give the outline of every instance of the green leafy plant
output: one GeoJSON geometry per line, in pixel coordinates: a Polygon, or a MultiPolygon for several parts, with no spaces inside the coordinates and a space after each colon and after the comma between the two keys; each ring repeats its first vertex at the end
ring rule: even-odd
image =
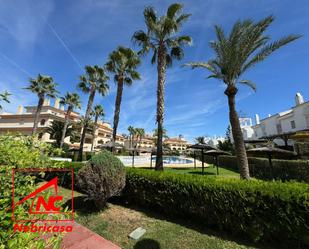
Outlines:
{"type": "Polygon", "coordinates": [[[98,208],[104,207],[108,198],[119,194],[125,185],[125,170],[124,166],[121,161],[110,152],[105,150],[94,155],[84,167],[79,170],[77,179],[78,185],[81,190],[88,195],[88,199],[93,200],[95,204],[98,208]]]}
{"type": "MultiPolygon", "coordinates": [[[[273,178],[278,180],[287,181],[292,180],[301,181],[309,183],[309,162],[305,160],[292,160],[272,159],[272,167],[270,167],[268,159],[264,158],[248,157],[248,161],[251,174],[254,178],[269,180],[273,178]]],[[[237,161],[235,156],[219,156],[219,166],[233,170],[238,172],[237,161]]],[[[207,163],[212,163],[212,158],[205,156],[204,158],[207,163]]]]}
{"type": "Polygon", "coordinates": [[[227,231],[232,234],[250,239],[254,241],[272,242],[279,248],[308,248],[309,242],[308,228],[309,224],[309,184],[295,183],[270,182],[255,180],[249,182],[238,179],[227,179],[201,176],[178,174],[167,172],[158,172],[142,169],[131,169],[127,169],[126,186],[123,192],[123,200],[153,209],[171,216],[181,216],[196,220],[204,225],[227,231]]]}
{"type": "MultiPolygon", "coordinates": [[[[11,207],[12,203],[12,169],[31,168],[44,168],[51,167],[55,168],[64,166],[60,162],[52,163],[48,156],[53,153],[53,149],[51,145],[45,143],[40,141],[36,137],[7,134],[0,136],[0,208],[0,222],[1,226],[0,241],[0,248],[24,248],[29,249],[36,248],[43,249],[49,246],[51,248],[59,248],[59,244],[61,241],[61,236],[54,236],[47,240],[43,239],[44,234],[32,233],[14,232],[13,227],[14,223],[12,219],[12,211],[11,207]]],[[[20,198],[34,191],[36,187],[36,177],[33,175],[15,174],[14,179],[14,189],[15,203],[20,198]]],[[[18,207],[14,211],[14,215],[17,215],[21,219],[25,219],[27,214],[22,212],[18,207]]],[[[29,222],[24,224],[29,226],[29,222]]]]}

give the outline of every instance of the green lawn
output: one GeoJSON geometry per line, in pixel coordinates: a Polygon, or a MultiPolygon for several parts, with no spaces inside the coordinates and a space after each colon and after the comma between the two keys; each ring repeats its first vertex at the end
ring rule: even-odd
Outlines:
{"type": "MultiPolygon", "coordinates": [[[[219,175],[217,175],[217,168],[212,165],[207,166],[209,167],[205,167],[204,171],[204,175],[206,176],[223,177],[239,177],[239,173],[223,168],[219,167],[219,175]]],[[[203,175],[202,172],[202,168],[200,167],[195,168],[197,169],[191,168],[170,168],[166,167],[165,166],[164,171],[174,172],[172,173],[189,174],[194,174],[203,175]]],[[[149,168],[145,168],[145,169],[149,169],[150,170],[149,168]]]]}
{"type": "MultiPolygon", "coordinates": [[[[197,226],[191,221],[182,219],[172,220],[168,220],[163,216],[157,213],[150,212],[149,210],[139,210],[135,208],[109,203],[107,207],[101,211],[96,211],[92,209],[93,205],[89,204],[83,200],[83,195],[75,191],[74,195],[75,197],[74,205],[77,216],[74,220],[125,249],[209,249],[217,249],[255,248],[257,247],[247,246],[242,243],[234,241],[222,234],[208,229],[197,226]],[[138,227],[144,227],[147,231],[141,239],[137,241],[127,238],[129,234],[138,227]]],[[[71,192],[69,190],[59,187],[59,192],[66,200],[70,200],[71,192]]]]}

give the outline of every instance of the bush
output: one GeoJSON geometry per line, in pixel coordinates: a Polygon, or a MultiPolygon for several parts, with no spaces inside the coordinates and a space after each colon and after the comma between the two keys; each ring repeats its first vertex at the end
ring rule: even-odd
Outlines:
{"type": "Polygon", "coordinates": [[[211,177],[177,174],[166,172],[161,173],[143,169],[127,169],[126,186],[123,195],[124,200],[138,205],[142,205],[173,216],[182,216],[186,218],[193,218],[205,225],[226,231],[233,234],[248,238],[254,241],[272,242],[277,245],[282,244],[281,248],[285,247],[290,248],[295,248],[299,246],[309,246],[309,236],[308,232],[309,222],[309,185],[300,183],[267,182],[258,180],[246,181],[235,179],[213,178],[211,177]]]}
{"type": "Polygon", "coordinates": [[[93,155],[90,161],[85,165],[87,166],[82,167],[78,173],[77,184],[82,191],[88,195],[88,199],[93,200],[95,204],[98,208],[102,208],[106,203],[107,199],[111,197],[119,194],[125,185],[125,170],[124,166],[121,161],[110,152],[105,150],[97,154],[93,155]]]}
{"type": "MultiPolygon", "coordinates": [[[[272,159],[272,167],[269,166],[268,159],[262,158],[248,157],[248,161],[249,165],[250,173],[251,176],[259,179],[264,179],[266,180],[275,179],[284,181],[293,180],[301,181],[309,183],[309,161],[299,160],[290,160],[272,159]]],[[[233,170],[238,171],[237,163],[236,161],[236,157],[232,156],[219,156],[219,166],[233,170]]],[[[210,158],[206,158],[206,162],[210,162],[210,158]]]]}
{"type": "MultiPolygon", "coordinates": [[[[50,145],[40,141],[35,137],[29,137],[18,135],[14,136],[10,134],[0,136],[0,221],[1,226],[0,239],[0,248],[23,248],[27,249],[38,248],[58,248],[61,241],[61,236],[57,235],[53,236],[49,239],[44,239],[45,234],[33,233],[23,233],[19,232],[15,233],[13,229],[14,222],[12,219],[12,212],[11,208],[12,202],[12,170],[18,168],[37,168],[58,167],[62,166],[59,162],[55,163],[51,163],[49,156],[53,151],[50,145]]],[[[35,183],[36,177],[22,174],[14,174],[14,194],[16,201],[21,197],[34,191],[36,187],[35,183]]],[[[21,219],[29,219],[26,213],[17,207],[14,211],[15,217],[17,216],[21,219]]],[[[30,204],[25,204],[27,208],[30,208],[30,204]]],[[[30,222],[25,222],[25,225],[30,225],[30,222]]]]}
{"type": "Polygon", "coordinates": [[[8,134],[6,135],[0,135],[0,165],[8,165],[16,167],[14,168],[33,167],[42,167],[40,168],[46,167],[46,163],[50,162],[49,155],[55,152],[51,145],[40,141],[36,137],[17,135],[8,134]]]}

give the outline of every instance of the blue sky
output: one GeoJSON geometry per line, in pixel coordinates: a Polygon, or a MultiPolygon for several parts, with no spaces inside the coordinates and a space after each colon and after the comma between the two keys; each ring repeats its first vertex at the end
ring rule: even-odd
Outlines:
{"type": "MultiPolygon", "coordinates": [[[[288,34],[302,34],[303,38],[281,49],[265,61],[247,73],[246,77],[256,83],[258,88],[256,93],[246,87],[241,87],[238,96],[237,109],[248,116],[253,117],[256,112],[262,117],[285,110],[293,106],[295,93],[300,92],[304,95],[305,100],[309,100],[309,76],[308,72],[309,44],[309,2],[305,0],[200,0],[194,1],[182,1],[185,12],[192,13],[191,19],[183,26],[182,33],[190,35],[193,39],[193,45],[185,48],[185,56],[182,62],[174,62],[173,68],[167,70],[165,126],[170,136],[184,135],[190,141],[201,135],[223,135],[228,125],[228,115],[227,100],[224,94],[224,86],[220,81],[206,79],[207,72],[202,70],[192,70],[180,66],[189,61],[205,61],[213,56],[207,43],[214,38],[213,24],[220,24],[227,32],[237,19],[251,18],[257,20],[271,14],[277,18],[269,31],[269,35],[275,39],[288,34]]],[[[12,93],[10,105],[4,104],[4,110],[8,112],[16,112],[18,105],[34,105],[38,102],[36,96],[22,89],[28,84],[29,77],[34,77],[39,73],[52,75],[62,95],[67,91],[77,91],[78,76],[82,74],[84,65],[104,64],[109,53],[119,45],[132,47],[131,38],[134,31],[145,28],[142,12],[145,6],[152,5],[162,14],[173,1],[80,0],[52,1],[54,0],[20,1],[0,0],[0,91],[7,90],[12,93]]],[[[143,79],[135,82],[133,86],[124,90],[119,129],[119,133],[126,132],[128,126],[144,127],[148,133],[155,129],[156,91],[156,67],[150,64],[150,57],[145,56],[139,70],[143,79]]],[[[110,82],[111,91],[107,97],[96,96],[95,103],[103,104],[106,114],[105,120],[112,123],[116,84],[110,82]]],[[[81,93],[84,107],[89,97],[81,93]]]]}

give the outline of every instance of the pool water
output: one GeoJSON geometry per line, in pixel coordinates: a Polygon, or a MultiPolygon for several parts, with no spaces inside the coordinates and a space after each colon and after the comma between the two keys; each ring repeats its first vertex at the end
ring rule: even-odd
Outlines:
{"type": "MultiPolygon", "coordinates": [[[[188,164],[193,163],[193,161],[179,156],[163,156],[163,163],[166,164],[188,164]]],[[[150,164],[150,156],[135,156],[134,159],[134,163],[135,165],[150,164]]],[[[132,165],[132,156],[118,156],[118,157],[122,162],[125,165],[132,165]]],[[[152,159],[154,163],[155,160],[156,158],[154,155],[152,159]]]]}
{"type": "MultiPolygon", "coordinates": [[[[163,163],[166,164],[188,164],[193,162],[194,161],[178,156],[163,156],[163,163]]],[[[151,160],[155,161],[156,157],[152,157],[154,158],[151,160]]]]}

